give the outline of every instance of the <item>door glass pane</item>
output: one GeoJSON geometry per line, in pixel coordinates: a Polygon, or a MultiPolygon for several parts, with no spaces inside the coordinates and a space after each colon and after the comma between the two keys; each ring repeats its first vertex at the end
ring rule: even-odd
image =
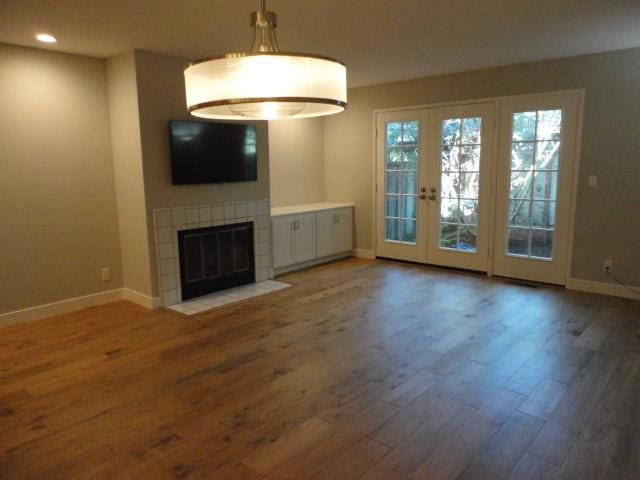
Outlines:
{"type": "Polygon", "coordinates": [[[440,180],[441,191],[440,196],[440,235],[439,244],[440,248],[456,250],[462,252],[476,252],[477,242],[478,209],[479,195],[482,119],[478,117],[446,119],[442,122],[442,132],[440,180]]]}
{"type": "Polygon", "coordinates": [[[552,259],[556,209],[556,204],[562,119],[562,109],[514,113],[512,119],[511,166],[510,179],[510,193],[507,226],[507,254],[542,259],[552,259]]]}
{"type": "Polygon", "coordinates": [[[402,122],[390,122],[385,125],[385,222],[386,240],[416,244],[417,195],[417,187],[420,151],[419,146],[420,125],[418,120],[402,122]]]}

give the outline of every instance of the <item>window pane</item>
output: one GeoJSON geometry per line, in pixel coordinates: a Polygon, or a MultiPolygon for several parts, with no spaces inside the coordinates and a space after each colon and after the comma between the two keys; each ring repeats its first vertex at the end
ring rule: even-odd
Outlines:
{"type": "Polygon", "coordinates": [[[531,197],[532,178],[533,172],[529,171],[511,171],[511,179],[510,198],[514,199],[518,198],[523,199],[527,199],[531,197]]]}
{"type": "Polygon", "coordinates": [[[509,228],[508,235],[508,246],[507,250],[509,254],[518,255],[523,255],[527,256],[529,253],[529,241],[530,231],[529,229],[515,228],[509,228]]]}
{"type": "Polygon", "coordinates": [[[460,200],[460,222],[464,224],[471,225],[478,225],[478,200],[460,200]]]}
{"type": "Polygon", "coordinates": [[[511,150],[511,170],[529,170],[533,168],[534,152],[534,143],[520,142],[513,142],[511,150]]]}
{"type": "Polygon", "coordinates": [[[387,149],[386,162],[386,168],[390,170],[391,169],[400,169],[402,164],[402,148],[398,147],[391,147],[387,149]]]}
{"type": "Polygon", "coordinates": [[[416,197],[413,195],[406,195],[402,197],[402,218],[409,218],[416,219],[416,197]]]}
{"type": "Polygon", "coordinates": [[[459,159],[460,147],[447,145],[442,147],[441,170],[445,172],[458,171],[459,169],[459,159]]]}
{"type": "Polygon", "coordinates": [[[545,111],[538,111],[537,140],[560,140],[561,130],[562,110],[549,110],[545,111]]]}
{"type": "Polygon", "coordinates": [[[400,220],[386,218],[386,231],[387,229],[386,238],[387,240],[398,241],[400,240],[399,233],[399,224],[400,220]]]}
{"type": "Polygon", "coordinates": [[[465,198],[478,198],[479,194],[479,173],[460,173],[460,197],[465,198]]]}
{"type": "Polygon", "coordinates": [[[441,178],[442,198],[459,198],[459,194],[460,190],[459,188],[460,176],[458,173],[442,173],[441,178]]]}
{"type": "Polygon", "coordinates": [[[531,232],[531,256],[546,258],[552,258],[553,242],[553,238],[554,232],[549,230],[535,230],[534,228],[531,232]]]}
{"type": "Polygon", "coordinates": [[[418,162],[418,147],[409,147],[404,149],[403,162],[402,168],[406,170],[417,170],[418,162]]]}
{"type": "Polygon", "coordinates": [[[457,234],[458,230],[458,226],[454,224],[441,224],[440,241],[440,246],[446,248],[453,248],[455,249],[458,242],[457,234]]]}
{"type": "Polygon", "coordinates": [[[509,219],[508,226],[519,226],[530,227],[530,212],[529,214],[530,203],[529,201],[516,200],[510,201],[509,212],[509,219]]]}
{"type": "Polygon", "coordinates": [[[532,204],[532,209],[531,218],[533,227],[544,228],[554,228],[555,224],[555,202],[534,201],[532,204]]]}
{"type": "Polygon", "coordinates": [[[457,223],[459,218],[458,207],[458,199],[453,199],[443,198],[441,201],[441,221],[449,223],[457,223]]]}
{"type": "Polygon", "coordinates": [[[399,193],[401,173],[393,171],[386,172],[387,181],[386,192],[389,193],[399,193]]]}
{"type": "Polygon", "coordinates": [[[404,144],[417,144],[419,140],[419,121],[412,121],[410,122],[404,122],[403,126],[402,139],[404,144]]]}
{"type": "Polygon", "coordinates": [[[460,144],[460,135],[461,119],[448,119],[443,121],[442,128],[442,144],[447,145],[460,144]]]}
{"type": "Polygon", "coordinates": [[[558,170],[560,142],[554,141],[544,141],[542,142],[538,142],[537,147],[535,164],[535,168],[539,170],[549,169],[554,170],[558,170]]]}
{"type": "Polygon", "coordinates": [[[478,172],[480,169],[480,155],[481,151],[479,146],[462,146],[459,159],[460,169],[462,171],[474,171],[478,172]]]}
{"type": "Polygon", "coordinates": [[[386,217],[399,217],[400,213],[399,196],[397,195],[386,195],[386,217]]]}
{"type": "Polygon", "coordinates": [[[411,194],[415,194],[417,190],[417,172],[413,171],[409,171],[407,172],[403,172],[401,185],[402,191],[401,193],[411,194]]]}
{"type": "Polygon", "coordinates": [[[386,124],[386,144],[389,146],[393,145],[397,145],[401,143],[402,126],[400,122],[392,122],[386,124]]]}
{"type": "Polygon", "coordinates": [[[534,141],[536,138],[536,112],[522,112],[513,114],[513,141],[534,141]]]}
{"type": "Polygon", "coordinates": [[[462,138],[461,142],[464,144],[477,144],[481,143],[481,118],[466,118],[462,120],[462,128],[461,130],[462,138]]]}
{"type": "Polygon", "coordinates": [[[402,222],[402,241],[407,242],[416,243],[416,220],[411,220],[403,219],[402,222]]]}
{"type": "Polygon", "coordinates": [[[473,252],[477,251],[476,250],[477,240],[477,227],[465,226],[461,226],[459,230],[458,250],[473,252]]]}
{"type": "Polygon", "coordinates": [[[545,172],[535,172],[534,177],[533,198],[537,199],[552,200],[556,200],[557,180],[557,173],[555,172],[543,171],[545,172]]]}

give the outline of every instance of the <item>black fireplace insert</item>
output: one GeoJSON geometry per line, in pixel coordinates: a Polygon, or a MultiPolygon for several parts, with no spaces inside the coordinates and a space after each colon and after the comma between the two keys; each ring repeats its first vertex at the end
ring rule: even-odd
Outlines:
{"type": "Polygon", "coordinates": [[[253,223],[248,222],[228,225],[179,231],[178,238],[182,300],[186,300],[236,286],[255,282],[253,223]]]}

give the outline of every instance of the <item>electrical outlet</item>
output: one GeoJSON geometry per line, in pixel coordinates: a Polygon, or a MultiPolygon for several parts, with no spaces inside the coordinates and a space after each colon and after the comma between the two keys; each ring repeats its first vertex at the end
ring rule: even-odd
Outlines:
{"type": "Polygon", "coordinates": [[[109,281],[111,278],[110,273],[110,269],[107,267],[101,269],[101,275],[102,281],[109,281]]]}
{"type": "Polygon", "coordinates": [[[607,273],[611,273],[613,270],[613,264],[611,260],[605,260],[603,264],[603,271],[607,273]]]}

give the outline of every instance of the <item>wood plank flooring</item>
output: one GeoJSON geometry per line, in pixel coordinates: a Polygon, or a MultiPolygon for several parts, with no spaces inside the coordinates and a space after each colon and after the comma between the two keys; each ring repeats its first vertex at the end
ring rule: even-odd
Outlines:
{"type": "Polygon", "coordinates": [[[558,288],[532,288],[482,276],[390,262],[350,259],[281,277],[294,287],[188,319],[166,310],[150,312],[124,301],[0,330],[0,478],[4,480],[107,479],[309,480],[572,479],[640,479],[640,302],[566,291],[558,288]]]}

